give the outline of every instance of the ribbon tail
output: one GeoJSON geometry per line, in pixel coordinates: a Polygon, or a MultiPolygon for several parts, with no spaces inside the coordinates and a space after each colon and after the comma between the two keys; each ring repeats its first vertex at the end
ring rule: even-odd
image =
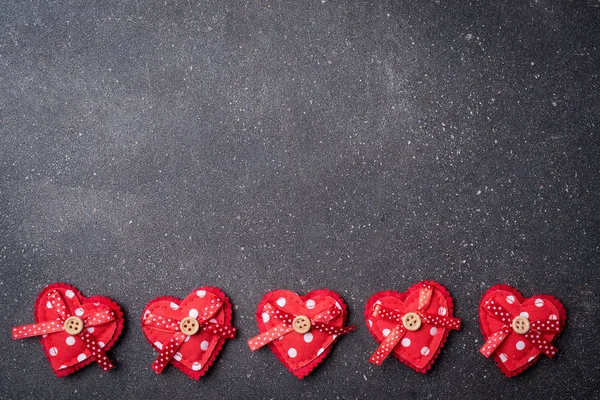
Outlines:
{"type": "Polygon", "coordinates": [[[461,325],[461,320],[458,318],[436,315],[438,314],[423,313],[422,316],[425,323],[446,329],[459,330],[461,325]]]}
{"type": "Polygon", "coordinates": [[[334,334],[337,335],[346,334],[351,332],[355,330],[356,329],[356,325],[352,325],[350,326],[335,328],[334,329],[334,334]]]}
{"type": "Polygon", "coordinates": [[[376,365],[381,365],[384,360],[392,351],[397,345],[402,337],[406,333],[406,329],[400,325],[396,325],[390,333],[373,354],[369,360],[372,363],[376,365]]]}
{"type": "Polygon", "coordinates": [[[254,337],[247,342],[251,350],[254,351],[275,340],[283,336],[292,331],[293,331],[293,326],[285,324],[281,324],[261,334],[254,337]]]}
{"type": "Polygon", "coordinates": [[[143,326],[146,326],[162,332],[173,333],[179,331],[179,325],[180,321],[166,317],[150,313],[144,317],[143,326]]]}
{"type": "Polygon", "coordinates": [[[336,336],[349,333],[353,331],[356,327],[355,325],[351,326],[346,326],[338,327],[323,323],[315,323],[312,328],[324,333],[336,336]]]}
{"type": "Polygon", "coordinates": [[[510,332],[510,328],[505,325],[502,329],[496,332],[490,336],[484,345],[480,348],[480,352],[487,358],[491,356],[504,339],[508,336],[510,332]]]}
{"type": "Polygon", "coordinates": [[[326,323],[338,317],[341,313],[341,312],[338,308],[335,308],[331,309],[327,309],[316,315],[311,318],[311,323],[313,324],[322,323],[326,323]]]}
{"type": "Polygon", "coordinates": [[[66,320],[71,315],[59,291],[54,289],[53,291],[49,292],[47,296],[48,297],[48,301],[54,310],[62,321],[66,320]]]}
{"type": "Polygon", "coordinates": [[[12,329],[12,339],[14,340],[21,339],[29,337],[40,336],[60,332],[64,330],[64,324],[58,321],[48,321],[46,322],[26,325],[14,327],[12,329]]]}
{"type": "Polygon", "coordinates": [[[402,314],[397,310],[392,309],[385,307],[380,304],[376,304],[373,309],[372,316],[376,318],[382,319],[395,324],[398,324],[402,322],[402,314]]]}
{"type": "Polygon", "coordinates": [[[237,332],[235,327],[225,325],[221,325],[216,323],[207,322],[202,326],[204,330],[222,338],[233,339],[235,338],[237,332]]]}
{"type": "Polygon", "coordinates": [[[560,322],[557,320],[544,320],[542,321],[530,321],[531,325],[530,330],[539,332],[544,333],[552,333],[556,334],[560,332],[560,322]]]}
{"type": "Polygon", "coordinates": [[[540,351],[550,358],[554,357],[559,350],[554,346],[542,336],[539,332],[533,331],[529,331],[524,335],[532,345],[536,346],[540,351]]]}
{"type": "Polygon", "coordinates": [[[168,344],[165,346],[163,348],[157,359],[152,363],[152,369],[159,375],[170,361],[180,347],[184,342],[187,336],[181,332],[176,332],[171,338],[168,344]]]}
{"type": "Polygon", "coordinates": [[[92,358],[96,360],[102,370],[106,372],[114,368],[114,364],[110,361],[102,349],[102,348],[96,340],[88,331],[84,329],[80,334],[88,349],[92,353],[92,358]]]}
{"type": "Polygon", "coordinates": [[[84,314],[83,319],[85,327],[90,327],[103,325],[111,322],[115,320],[115,316],[113,312],[106,310],[101,311],[87,314],[84,314]]]}
{"type": "Polygon", "coordinates": [[[420,290],[417,310],[420,311],[424,310],[429,306],[433,292],[433,288],[429,285],[425,284],[420,290]]]}
{"type": "Polygon", "coordinates": [[[501,305],[497,303],[493,300],[488,300],[482,307],[488,312],[490,316],[508,326],[512,325],[513,315],[501,305]]]}

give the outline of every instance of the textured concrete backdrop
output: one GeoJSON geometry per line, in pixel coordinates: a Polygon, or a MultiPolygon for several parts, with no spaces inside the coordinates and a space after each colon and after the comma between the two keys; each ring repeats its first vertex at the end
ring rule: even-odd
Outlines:
{"type": "Polygon", "coordinates": [[[86,1],[2,0],[0,7],[0,398],[378,398],[598,398],[599,310],[600,102],[600,1],[542,0],[505,2],[397,1],[86,1]],[[107,374],[93,365],[65,379],[54,378],[37,340],[11,341],[10,326],[32,322],[34,301],[41,288],[54,281],[67,281],[87,295],[102,294],[116,299],[126,312],[126,331],[110,355],[119,368],[107,374]],[[144,304],[158,295],[184,296],[196,287],[209,284],[223,288],[235,304],[234,324],[239,328],[238,340],[229,342],[209,374],[197,383],[171,367],[159,377],[150,368],[155,355],[143,337],[138,322],[144,304]],[[263,293],[278,287],[304,292],[321,287],[337,290],[350,306],[350,321],[360,328],[340,341],[329,358],[307,380],[296,380],[267,349],[252,354],[244,341],[257,333],[254,310],[263,293]],[[403,290],[422,279],[437,279],[451,291],[464,329],[453,333],[431,372],[424,377],[392,359],[379,368],[366,361],[376,347],[362,320],[363,307],[370,294],[383,289],[403,290]],[[477,320],[477,304],[483,292],[494,283],[511,283],[527,296],[546,292],[562,299],[569,313],[567,329],[557,343],[561,353],[553,360],[545,358],[516,379],[506,380],[494,363],[477,353],[482,341],[477,320]]]}

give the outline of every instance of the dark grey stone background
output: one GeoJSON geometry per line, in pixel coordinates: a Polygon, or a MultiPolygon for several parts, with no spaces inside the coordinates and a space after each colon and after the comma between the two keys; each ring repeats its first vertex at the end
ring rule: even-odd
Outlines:
{"type": "Polygon", "coordinates": [[[599,262],[600,122],[600,1],[540,0],[523,2],[379,1],[82,1],[3,0],[0,4],[0,334],[0,396],[4,399],[33,398],[328,398],[598,398],[599,262]],[[32,322],[35,297],[45,285],[58,281],[70,282],[87,295],[101,294],[114,298],[126,311],[126,330],[110,355],[119,368],[104,374],[95,364],[65,379],[54,378],[37,340],[11,341],[10,326],[32,322]],[[197,383],[171,367],[160,377],[149,369],[155,356],[137,324],[145,303],[160,294],[182,297],[201,284],[223,287],[234,303],[238,340],[228,342],[211,372],[197,383]],[[350,305],[349,321],[359,329],[341,340],[327,361],[302,382],[291,375],[267,348],[251,354],[245,342],[257,332],[253,311],[263,294],[274,288],[288,288],[302,293],[322,286],[338,291],[350,305]],[[363,323],[362,310],[369,295],[386,288],[402,291],[422,279],[436,279],[451,291],[464,329],[453,333],[431,372],[424,376],[391,359],[378,368],[366,361],[376,346],[363,323]],[[505,379],[494,363],[477,353],[482,341],[477,319],[478,300],[488,287],[501,282],[516,286],[527,296],[548,292],[563,301],[569,313],[567,329],[558,341],[559,355],[553,360],[545,358],[516,379],[505,379]]]}

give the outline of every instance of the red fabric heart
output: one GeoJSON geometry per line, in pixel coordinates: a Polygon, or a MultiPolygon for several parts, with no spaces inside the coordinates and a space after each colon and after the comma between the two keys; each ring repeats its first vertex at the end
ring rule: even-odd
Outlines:
{"type": "Polygon", "coordinates": [[[431,367],[443,347],[451,329],[458,329],[461,321],[453,317],[453,302],[449,292],[439,283],[431,281],[424,281],[414,285],[405,292],[385,291],[377,293],[368,300],[364,315],[367,326],[372,335],[381,345],[373,355],[370,361],[376,364],[380,364],[388,353],[392,354],[399,360],[416,371],[426,373],[431,367]],[[413,331],[405,329],[401,318],[408,313],[418,313],[421,324],[419,328],[413,331]]]}
{"type": "Polygon", "coordinates": [[[202,287],[195,290],[182,300],[171,297],[160,297],[151,301],[144,310],[142,318],[142,329],[148,341],[160,355],[152,366],[156,373],[160,373],[166,364],[170,363],[190,377],[197,380],[207,372],[220,352],[226,339],[235,337],[235,328],[231,327],[232,309],[229,299],[222,291],[214,287],[202,287]],[[201,325],[198,332],[188,336],[181,332],[180,323],[187,317],[193,317],[201,325]],[[181,342],[174,342],[179,334],[181,338],[181,342]]]}
{"type": "Polygon", "coordinates": [[[105,352],[111,348],[122,332],[124,321],[120,308],[111,298],[96,296],[87,298],[82,295],[78,289],[70,285],[62,283],[55,283],[47,287],[39,294],[35,304],[34,316],[36,324],[27,325],[13,328],[13,339],[37,336],[41,336],[41,344],[55,374],[59,377],[66,376],[96,360],[105,371],[115,367],[106,356],[105,352]],[[70,317],[79,317],[83,322],[84,329],[79,333],[71,335],[64,330],[65,320],[70,317]]]}
{"type": "Polygon", "coordinates": [[[347,314],[346,305],[338,294],[330,290],[323,289],[310,292],[301,297],[297,294],[288,290],[277,290],[267,293],[258,305],[256,316],[261,335],[247,341],[252,351],[267,344],[288,370],[301,379],[308,375],[311,371],[325,359],[339,335],[347,333],[353,330],[355,326],[343,327],[347,314]],[[303,333],[296,332],[293,327],[292,319],[299,316],[305,316],[311,321],[310,331],[303,333]]]}
{"type": "Polygon", "coordinates": [[[550,357],[554,356],[557,350],[552,344],[564,329],[566,321],[566,312],[560,301],[551,296],[541,294],[526,298],[517,290],[507,285],[494,285],[482,297],[479,308],[480,326],[486,342],[480,351],[487,357],[493,355],[498,366],[507,377],[513,377],[524,371],[536,362],[543,352],[550,357]],[[517,333],[512,326],[513,321],[517,316],[526,317],[530,325],[530,330],[524,334],[517,333]]]}

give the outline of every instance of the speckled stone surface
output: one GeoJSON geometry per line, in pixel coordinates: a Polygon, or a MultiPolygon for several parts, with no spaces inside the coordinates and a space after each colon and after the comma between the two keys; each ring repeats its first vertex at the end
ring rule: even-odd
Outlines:
{"type": "Polygon", "coordinates": [[[79,1],[3,0],[0,4],[0,391],[1,399],[40,398],[237,398],[241,399],[434,398],[598,398],[599,330],[600,85],[600,1],[539,0],[522,2],[378,1],[79,1]],[[126,331],[110,355],[119,368],[106,374],[93,365],[65,379],[54,378],[37,340],[11,341],[10,326],[31,322],[36,294],[55,280],[70,282],[86,295],[101,294],[115,298],[126,312],[126,331]],[[221,286],[235,304],[234,321],[240,338],[227,344],[210,373],[197,383],[171,367],[159,377],[150,368],[155,356],[138,326],[143,305],[158,295],[186,296],[195,286],[221,286]],[[377,346],[364,325],[361,312],[370,294],[385,289],[403,290],[422,279],[436,279],[451,291],[464,329],[453,333],[431,372],[423,376],[390,358],[379,369],[366,361],[377,346]],[[360,327],[338,343],[330,357],[305,380],[296,380],[266,348],[251,354],[245,341],[257,333],[254,310],[263,294],[277,287],[303,292],[325,286],[342,294],[350,309],[350,322],[360,327]],[[545,358],[516,379],[506,379],[493,363],[477,353],[482,341],[477,319],[478,301],[486,289],[497,282],[511,284],[528,296],[544,292],[562,299],[569,313],[567,329],[557,343],[561,353],[553,360],[545,358]]]}

